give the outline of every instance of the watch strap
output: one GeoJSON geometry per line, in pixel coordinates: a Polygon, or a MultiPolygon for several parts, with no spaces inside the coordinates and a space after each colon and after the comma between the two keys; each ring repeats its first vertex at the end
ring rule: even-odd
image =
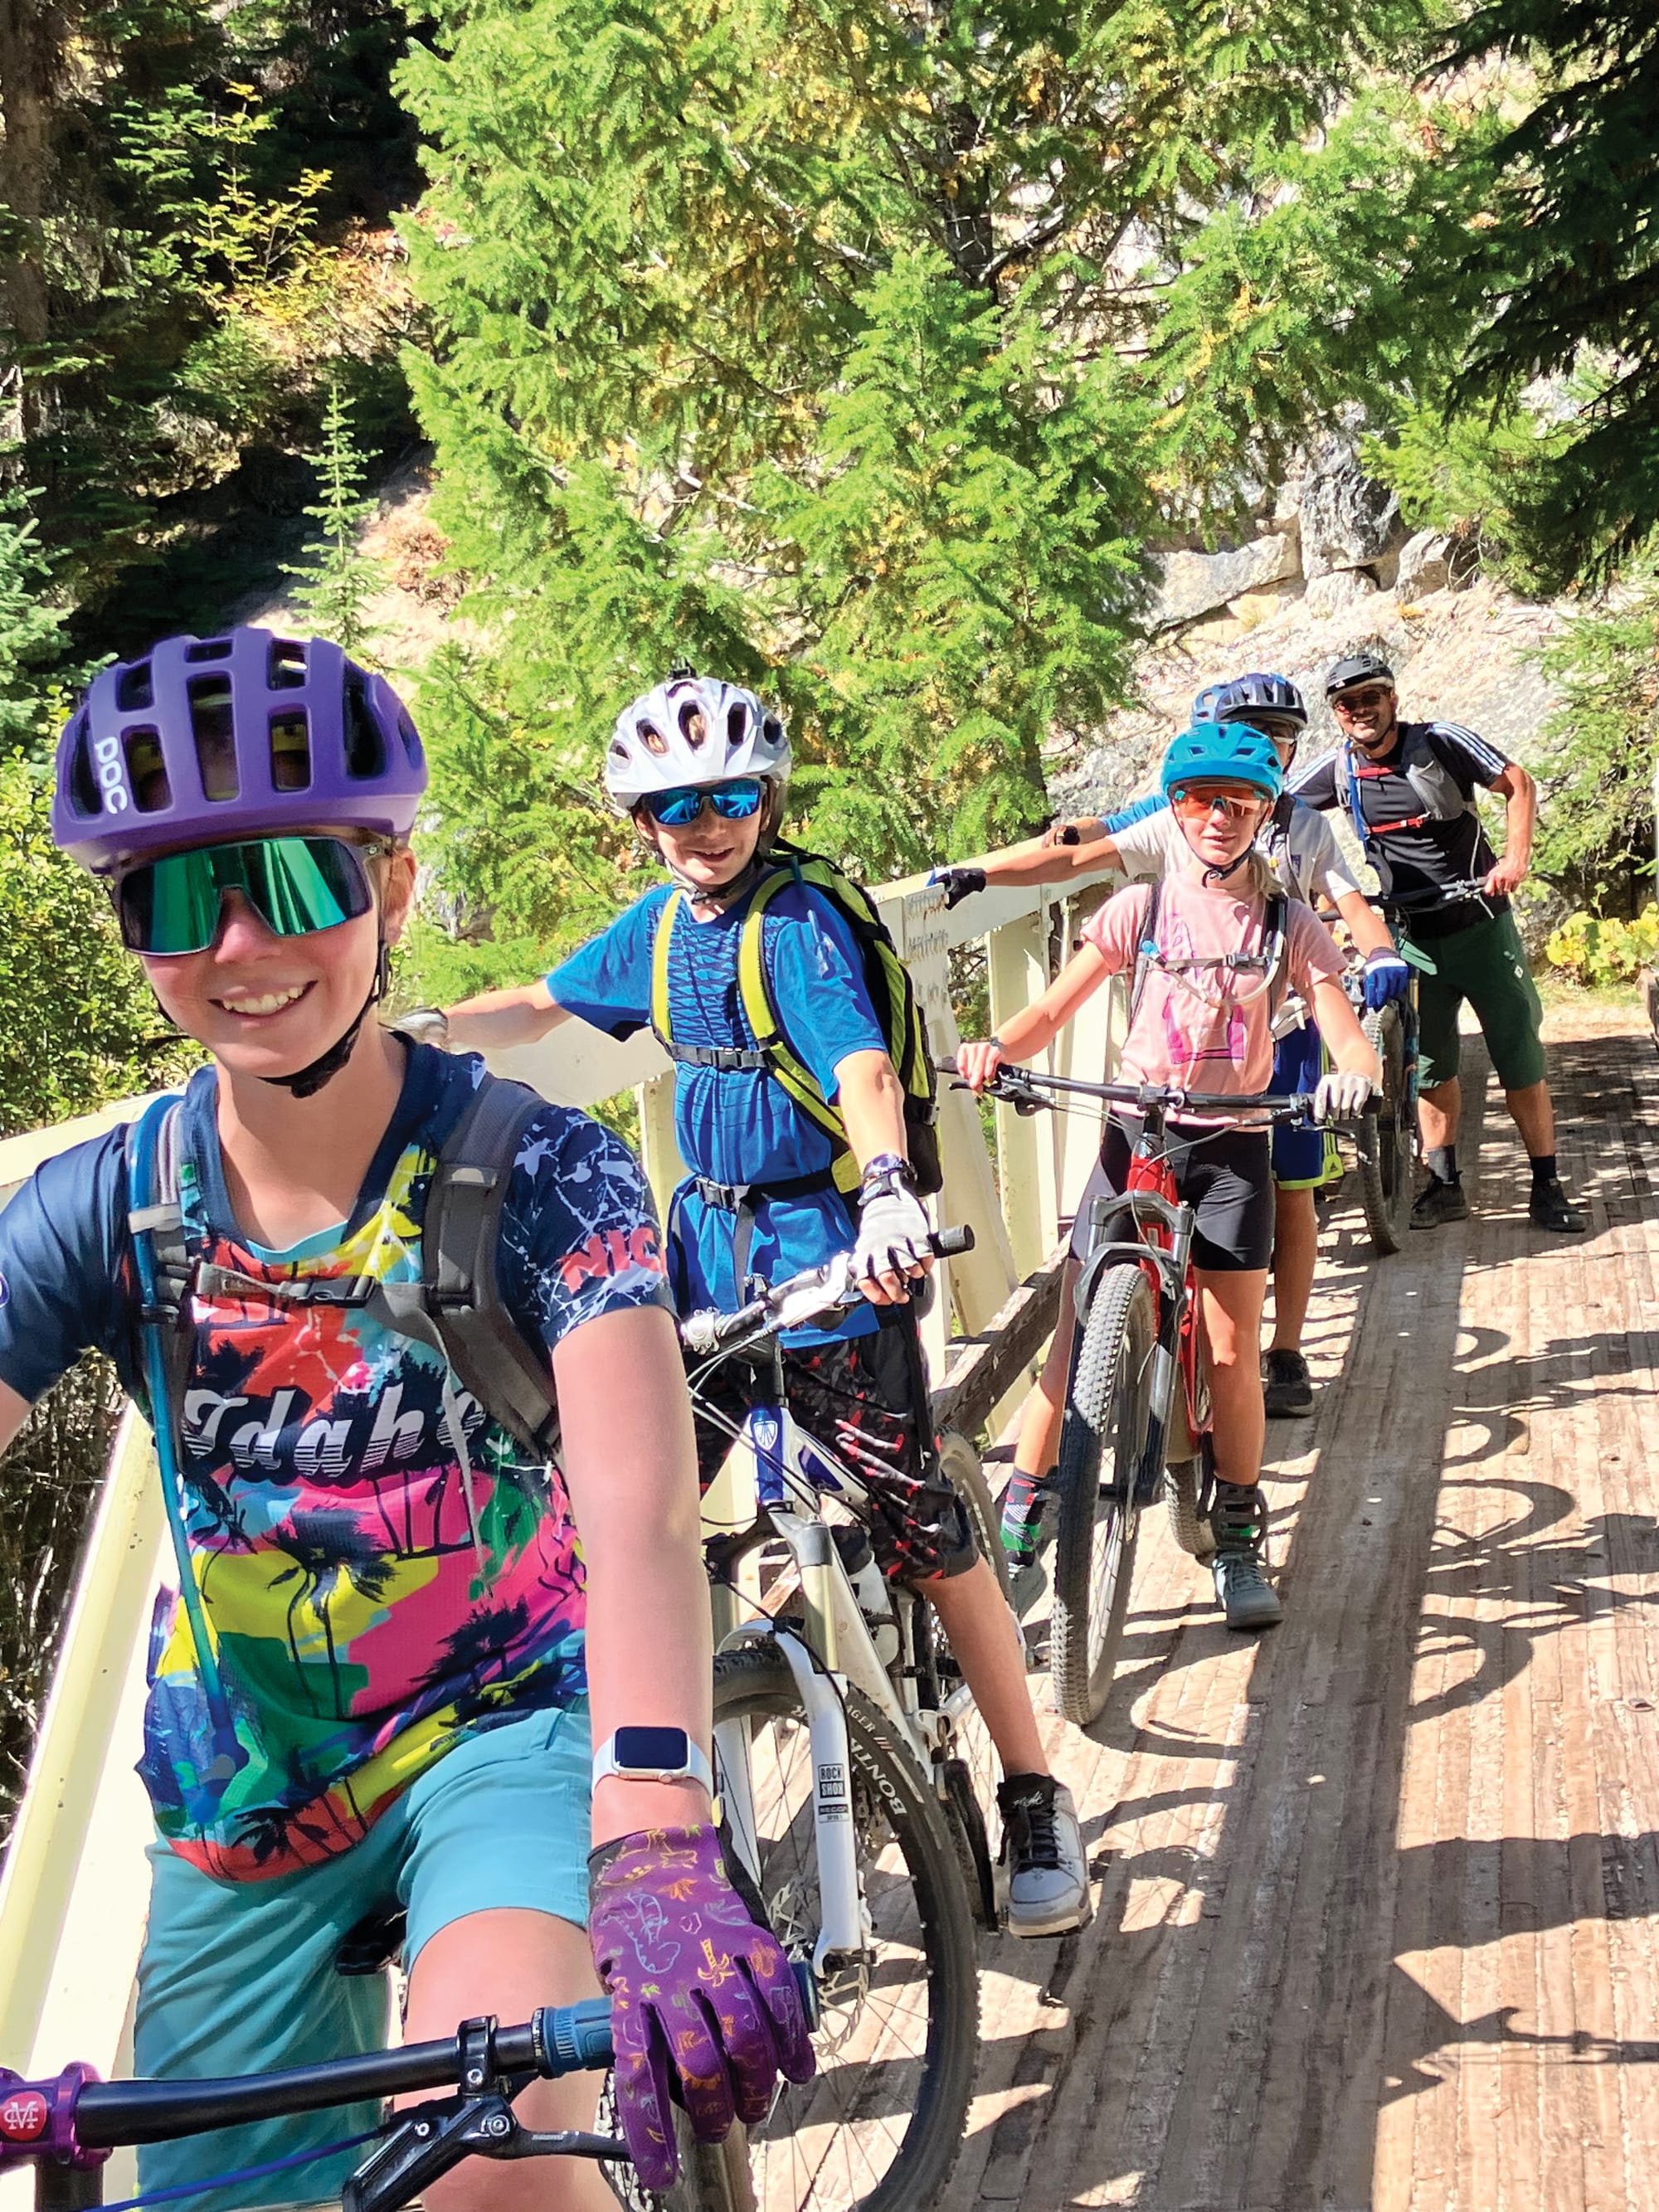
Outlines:
{"type": "Polygon", "coordinates": [[[685,1741],[685,1765],[679,1769],[650,1770],[621,1766],[616,1754],[616,1738],[613,1735],[594,1751],[591,1778],[594,1787],[605,1778],[663,1780],[690,1779],[702,1784],[714,1796],[714,1783],[710,1761],[699,1746],[687,1735],[685,1741]]]}

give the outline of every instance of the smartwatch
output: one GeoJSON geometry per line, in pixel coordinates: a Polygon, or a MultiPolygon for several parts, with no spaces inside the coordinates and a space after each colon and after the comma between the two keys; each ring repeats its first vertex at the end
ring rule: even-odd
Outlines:
{"type": "Polygon", "coordinates": [[[647,1725],[619,1727],[594,1753],[591,1775],[594,1785],[610,1777],[633,1781],[671,1782],[688,1779],[696,1781],[714,1796],[714,1778],[708,1759],[684,1729],[676,1727],[647,1725]]]}

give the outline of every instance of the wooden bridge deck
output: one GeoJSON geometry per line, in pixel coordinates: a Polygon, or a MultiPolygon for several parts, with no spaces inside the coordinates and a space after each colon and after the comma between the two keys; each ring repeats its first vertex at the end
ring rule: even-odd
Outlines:
{"type": "Polygon", "coordinates": [[[1659,1335],[1659,1062],[1650,1038],[1614,1015],[1550,1045],[1565,1173],[1592,1208],[1594,1233],[1576,1243],[1540,1237],[1525,1221],[1525,1161],[1496,1092],[1471,1083],[1463,1150],[1478,1213],[1471,1224],[1418,1237],[1393,1261],[1372,1262],[1351,1205],[1333,1217],[1310,1334],[1318,1407],[1304,1423],[1269,1425],[1270,1470],[1288,1619],[1258,1644],[1226,1636],[1196,1569],[1148,1522],[1117,1694],[1090,1740],[1052,1721],[1052,1741],[1104,1875],[1099,1912],[1082,1936],[988,1954],[980,2097],[949,2202],[1037,2211],[1112,2205],[1202,2212],[1595,2212],[1659,2203],[1659,1478],[1650,1466],[1659,1335]]]}

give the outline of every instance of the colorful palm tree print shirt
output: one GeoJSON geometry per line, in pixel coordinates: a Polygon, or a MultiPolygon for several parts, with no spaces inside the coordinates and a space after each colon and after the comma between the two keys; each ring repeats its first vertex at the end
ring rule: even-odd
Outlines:
{"type": "MultiPolygon", "coordinates": [[[[465,1735],[583,1695],[583,1564],[559,1470],[535,1465],[474,1400],[451,1386],[472,1462],[471,1501],[446,1415],[439,1358],[352,1305],[281,1306],[240,1286],[192,1301],[193,1342],[181,1419],[191,1559],[245,1759],[228,1781],[215,1778],[208,1713],[185,1610],[170,1592],[157,1612],[142,1771],[162,1836],[194,1864],[224,1880],[259,1880],[328,1858],[356,1843],[390,1802],[465,1735]]],[[[585,1115],[550,1104],[530,1126],[515,1162],[502,1220],[499,1269],[503,1300],[528,1340],[550,1351],[569,1330],[604,1313],[666,1300],[656,1222],[638,1164],[624,1146],[585,1115]]],[[[0,1378],[33,1401],[88,1346],[109,1352],[134,1387],[136,1316],[122,1131],[49,1161],[0,1215],[0,1378]]],[[[185,1232],[204,1261],[253,1285],[317,1275],[419,1280],[424,1198],[439,1149],[479,1078],[479,1060],[414,1048],[400,1101],[348,1222],[277,1252],[237,1230],[223,1180],[211,1069],[191,1079],[182,1115],[185,1232]]]]}

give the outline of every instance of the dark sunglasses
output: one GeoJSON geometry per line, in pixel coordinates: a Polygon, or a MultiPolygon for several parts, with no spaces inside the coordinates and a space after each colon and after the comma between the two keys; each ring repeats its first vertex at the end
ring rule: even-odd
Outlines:
{"type": "Polygon", "coordinates": [[[177,957],[206,951],[218,935],[225,894],[240,890],[270,931],[281,937],[297,937],[330,929],[370,912],[374,899],[366,860],[388,848],[383,844],[358,845],[330,835],[262,838],[192,848],[131,868],[121,878],[113,893],[123,941],[130,950],[157,957],[177,957]]]}
{"type": "Polygon", "coordinates": [[[766,789],[761,778],[739,778],[711,787],[680,787],[643,795],[636,804],[659,825],[681,829],[696,822],[707,803],[722,820],[749,820],[761,809],[766,789]]]}
{"type": "Polygon", "coordinates": [[[1376,685],[1336,695],[1332,702],[1334,709],[1339,715],[1355,710],[1368,710],[1385,704],[1391,694],[1386,688],[1376,685]]]}

